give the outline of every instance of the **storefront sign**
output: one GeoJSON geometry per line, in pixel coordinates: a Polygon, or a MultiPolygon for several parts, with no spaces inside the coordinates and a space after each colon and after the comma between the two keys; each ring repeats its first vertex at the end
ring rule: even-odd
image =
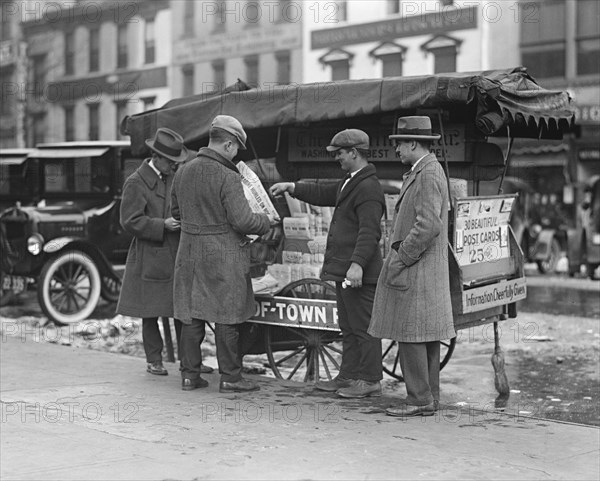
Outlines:
{"type": "Polygon", "coordinates": [[[457,199],[455,214],[455,249],[458,262],[460,266],[466,266],[497,261],[497,260],[510,257],[509,240],[509,222],[512,208],[516,195],[503,196],[464,198],[457,199]]]}
{"type": "Polygon", "coordinates": [[[388,20],[313,31],[311,33],[311,49],[338,48],[354,44],[373,42],[379,42],[412,36],[434,34],[472,28],[477,28],[477,5],[462,9],[453,7],[434,12],[408,16],[388,20]]]}
{"type": "Polygon", "coordinates": [[[337,309],[335,301],[278,297],[262,297],[257,295],[255,298],[255,313],[251,320],[258,323],[277,325],[282,325],[312,329],[339,331],[337,309]]]}
{"type": "MultiPolygon", "coordinates": [[[[340,129],[325,128],[313,129],[299,129],[293,128],[288,131],[289,138],[288,156],[289,162],[327,162],[333,159],[330,153],[326,152],[326,147],[334,136],[340,129]]],[[[391,133],[391,128],[362,128],[370,137],[370,148],[368,160],[374,162],[399,161],[395,148],[394,142],[388,138],[391,133]]],[[[446,126],[444,130],[446,147],[446,157],[449,162],[456,162],[465,161],[465,126],[456,124],[446,126]]],[[[442,139],[432,142],[431,152],[435,154],[438,160],[442,161],[444,151],[442,139]]]]}
{"type": "Polygon", "coordinates": [[[179,40],[173,49],[174,63],[180,65],[184,64],[205,62],[217,59],[223,59],[239,57],[283,50],[288,50],[300,48],[302,44],[302,33],[299,24],[288,24],[264,29],[248,29],[237,33],[217,34],[196,38],[179,40]]]}
{"type": "Polygon", "coordinates": [[[470,289],[463,292],[462,306],[464,314],[472,312],[477,312],[485,309],[512,303],[526,298],[527,294],[526,283],[526,279],[523,277],[517,279],[507,280],[503,280],[497,283],[477,288],[470,289]]]}

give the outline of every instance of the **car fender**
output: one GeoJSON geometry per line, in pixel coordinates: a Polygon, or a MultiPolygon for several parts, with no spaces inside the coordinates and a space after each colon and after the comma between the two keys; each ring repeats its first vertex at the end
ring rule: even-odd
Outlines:
{"type": "Polygon", "coordinates": [[[535,241],[535,244],[533,248],[532,257],[533,260],[543,260],[547,259],[550,254],[551,244],[552,246],[552,241],[556,235],[556,231],[552,229],[543,229],[538,235],[535,241]]]}
{"type": "Polygon", "coordinates": [[[93,244],[88,242],[84,239],[75,237],[61,237],[49,241],[43,248],[44,252],[49,255],[53,255],[67,248],[79,250],[88,255],[96,264],[102,274],[111,275],[114,277],[118,278],[113,269],[111,264],[102,252],[93,244]]]}
{"type": "Polygon", "coordinates": [[[64,247],[78,239],[74,237],[60,237],[51,240],[44,245],[43,251],[48,254],[53,254],[58,252],[64,248],[64,247]]]}

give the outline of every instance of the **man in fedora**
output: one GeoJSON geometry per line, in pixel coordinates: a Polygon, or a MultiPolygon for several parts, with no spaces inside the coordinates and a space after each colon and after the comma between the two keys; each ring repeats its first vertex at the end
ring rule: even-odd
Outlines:
{"type": "Polygon", "coordinates": [[[446,177],[436,157],[430,153],[431,142],[441,137],[432,133],[430,117],[415,116],[398,118],[397,132],[389,137],[396,141],[396,151],[402,163],[412,167],[405,176],[396,208],[390,240],[391,248],[386,258],[378,283],[369,333],[377,337],[398,341],[399,358],[407,392],[406,404],[386,409],[387,415],[404,417],[433,415],[439,403],[440,340],[455,338],[450,293],[448,259],[448,208],[449,196],[446,177]]]}
{"type": "Polygon", "coordinates": [[[175,267],[174,300],[175,315],[183,321],[182,340],[183,345],[182,372],[184,386],[200,383],[201,355],[199,345],[205,331],[205,321],[214,322],[217,358],[221,375],[219,392],[243,392],[259,390],[258,384],[242,377],[242,360],[247,342],[246,322],[254,313],[254,297],[250,273],[250,247],[246,241],[249,234],[261,235],[268,232],[273,221],[265,214],[253,213],[244,194],[240,174],[234,161],[239,149],[245,149],[247,136],[240,122],[229,115],[218,115],[212,122],[209,132],[209,144],[198,152],[197,157],[183,165],[175,177],[172,194],[172,212],[174,217],[181,220],[181,238],[175,267]]]}
{"type": "MultiPolygon", "coordinates": [[[[144,160],[138,169],[125,180],[120,211],[120,222],[124,229],[133,236],[129,250],[117,310],[119,314],[142,318],[142,335],[147,364],[147,372],[156,375],[168,375],[162,361],[163,340],[158,327],[158,317],[173,317],[173,276],[175,259],[179,242],[180,222],[171,217],[170,193],[174,170],[190,156],[181,136],[172,130],[160,127],[156,132],[154,138],[145,141],[151,152],[151,157],[144,160]]],[[[179,343],[181,326],[179,321],[174,320],[179,343]]]]}
{"type": "Polygon", "coordinates": [[[381,395],[382,363],[382,352],[381,341],[367,333],[371,316],[376,284],[383,263],[378,243],[381,235],[380,223],[385,207],[383,190],[376,176],[375,167],[366,160],[369,149],[369,137],[363,130],[347,129],[336,134],[326,149],[333,154],[347,175],[337,183],[328,184],[299,182],[286,182],[274,184],[270,189],[273,195],[278,196],[286,192],[303,201],[322,206],[335,206],[328,237],[321,275],[321,279],[335,282],[339,324],[343,341],[342,362],[339,373],[333,380],[316,382],[316,389],[331,392],[346,398],[361,398],[381,395]]]}

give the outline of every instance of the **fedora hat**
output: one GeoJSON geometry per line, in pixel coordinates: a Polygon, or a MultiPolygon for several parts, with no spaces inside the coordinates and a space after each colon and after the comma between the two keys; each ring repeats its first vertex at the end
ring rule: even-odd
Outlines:
{"type": "Polygon", "coordinates": [[[241,123],[235,118],[231,116],[227,115],[218,115],[212,120],[211,128],[216,128],[221,129],[233,135],[237,140],[242,150],[246,150],[246,145],[247,135],[243,128],[241,123]]]}
{"type": "Polygon", "coordinates": [[[427,140],[438,140],[442,135],[432,133],[431,122],[429,117],[425,116],[408,116],[406,117],[399,117],[397,124],[397,129],[395,134],[389,136],[390,139],[404,139],[427,140]]]}
{"type": "Polygon", "coordinates": [[[356,129],[346,129],[336,134],[332,139],[330,143],[325,149],[329,152],[334,152],[342,148],[350,148],[369,149],[369,136],[364,131],[356,129]]]}
{"type": "Polygon", "coordinates": [[[168,128],[158,128],[153,139],[147,139],[145,142],[148,147],[159,155],[168,159],[174,162],[182,162],[186,160],[190,157],[190,153],[184,144],[183,138],[179,134],[168,128]]]}

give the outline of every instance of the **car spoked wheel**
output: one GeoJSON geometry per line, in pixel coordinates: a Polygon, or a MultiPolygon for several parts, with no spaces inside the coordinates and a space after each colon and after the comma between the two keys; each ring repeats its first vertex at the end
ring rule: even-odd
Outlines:
{"type": "Polygon", "coordinates": [[[109,302],[117,302],[119,299],[120,292],[122,284],[121,279],[108,275],[103,275],[102,280],[101,295],[103,299],[109,302]]]}
{"type": "Polygon", "coordinates": [[[100,297],[101,289],[101,281],[98,269],[90,257],[79,251],[66,251],[56,256],[46,263],[41,272],[38,284],[38,300],[41,308],[48,318],[58,324],[67,324],[81,321],[89,317],[96,307],[100,297]]]}

